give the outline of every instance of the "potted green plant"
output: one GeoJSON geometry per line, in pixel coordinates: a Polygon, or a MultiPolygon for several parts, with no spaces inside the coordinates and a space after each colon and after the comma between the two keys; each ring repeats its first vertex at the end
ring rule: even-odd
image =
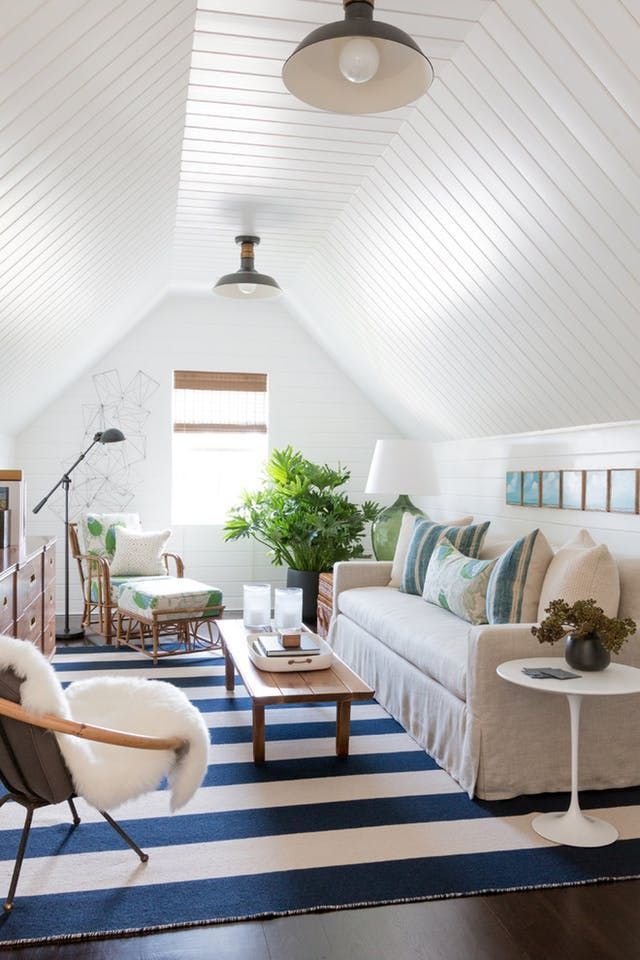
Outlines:
{"type": "Polygon", "coordinates": [[[574,669],[585,671],[603,670],[610,664],[611,653],[618,654],[627,638],[636,631],[636,622],[630,618],[623,619],[606,616],[594,599],[580,600],[571,605],[561,598],[552,601],[545,610],[548,615],[539,625],[532,627],[532,633],[542,643],[553,643],[565,638],[565,660],[574,669]]]}
{"type": "Polygon", "coordinates": [[[350,477],[350,470],[314,464],[289,446],[280,450],[274,449],[265,467],[265,481],[261,489],[251,492],[245,491],[238,506],[232,508],[224,529],[225,541],[250,537],[268,547],[270,558],[275,566],[288,566],[287,581],[288,586],[303,586],[304,595],[303,617],[308,620],[315,617],[319,573],[333,569],[333,563],[365,556],[362,539],[367,525],[380,514],[380,507],[370,500],[358,505],[351,502],[341,489],[350,477]]]}

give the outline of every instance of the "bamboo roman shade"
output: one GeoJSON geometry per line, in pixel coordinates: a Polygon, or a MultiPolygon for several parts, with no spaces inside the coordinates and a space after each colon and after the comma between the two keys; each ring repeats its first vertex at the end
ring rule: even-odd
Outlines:
{"type": "Polygon", "coordinates": [[[174,371],[174,431],[184,433],[238,433],[242,432],[267,433],[267,374],[232,372],[186,371],[174,371]]]}

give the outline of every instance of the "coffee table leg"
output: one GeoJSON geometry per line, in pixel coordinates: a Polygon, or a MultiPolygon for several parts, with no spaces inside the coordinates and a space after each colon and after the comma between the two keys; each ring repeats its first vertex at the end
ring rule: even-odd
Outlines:
{"type": "Polygon", "coordinates": [[[351,700],[346,700],[337,702],[336,746],[336,755],[340,757],[344,757],[348,756],[349,748],[350,720],[351,704],[351,700]]]}
{"type": "Polygon", "coordinates": [[[253,703],[252,710],[252,715],[253,721],[252,725],[253,735],[253,755],[254,763],[263,763],[265,760],[265,708],[264,706],[253,703]]]}
{"type": "Polygon", "coordinates": [[[223,640],[221,640],[221,644],[225,659],[225,683],[227,691],[233,691],[235,688],[235,669],[233,660],[223,640]]]}

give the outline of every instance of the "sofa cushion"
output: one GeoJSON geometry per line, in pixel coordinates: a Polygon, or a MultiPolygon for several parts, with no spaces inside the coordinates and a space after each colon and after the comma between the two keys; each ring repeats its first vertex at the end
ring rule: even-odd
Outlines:
{"type": "Polygon", "coordinates": [[[461,700],[466,700],[467,639],[470,624],[439,607],[425,603],[421,596],[410,595],[388,587],[365,587],[351,589],[341,592],[338,598],[338,610],[373,636],[375,643],[381,643],[439,683],[461,700]]]}
{"type": "Polygon", "coordinates": [[[482,560],[465,556],[453,546],[447,538],[443,537],[434,550],[427,569],[423,597],[428,602],[436,604],[468,622],[478,624],[487,623],[487,590],[492,571],[498,560],[482,560]]]}
{"type": "MultiPolygon", "coordinates": [[[[405,511],[402,518],[400,530],[394,554],[391,576],[388,586],[400,588],[407,554],[412,537],[415,521],[420,518],[405,511]]],[[[455,520],[439,521],[448,526],[466,526],[472,522],[473,516],[467,516],[455,520]]]]}
{"type": "Polygon", "coordinates": [[[586,530],[581,530],[574,538],[557,551],[550,563],[542,586],[537,619],[544,619],[546,609],[552,600],[562,598],[570,605],[578,600],[593,598],[607,616],[617,616],[620,599],[620,578],[616,562],[605,544],[597,545],[586,530]]]}
{"type": "Polygon", "coordinates": [[[489,623],[534,623],[537,619],[539,602],[544,578],[553,556],[552,549],[543,533],[536,529],[510,546],[497,560],[489,581],[487,596],[487,619],[489,623]]]}
{"type": "Polygon", "coordinates": [[[445,534],[455,548],[468,557],[477,557],[489,525],[488,521],[481,524],[469,525],[458,527],[418,519],[415,524],[404,567],[401,590],[406,593],[421,595],[424,588],[424,581],[429,561],[436,545],[442,536],[445,534]]]}

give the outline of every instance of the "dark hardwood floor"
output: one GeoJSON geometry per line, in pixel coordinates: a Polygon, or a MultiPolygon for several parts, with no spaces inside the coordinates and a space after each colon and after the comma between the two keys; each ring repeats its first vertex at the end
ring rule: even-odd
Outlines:
{"type": "Polygon", "coordinates": [[[233,923],[140,937],[0,951],[0,960],[162,960],[355,960],[640,960],[640,881],[631,881],[472,897],[280,918],[262,922],[233,923]]]}

